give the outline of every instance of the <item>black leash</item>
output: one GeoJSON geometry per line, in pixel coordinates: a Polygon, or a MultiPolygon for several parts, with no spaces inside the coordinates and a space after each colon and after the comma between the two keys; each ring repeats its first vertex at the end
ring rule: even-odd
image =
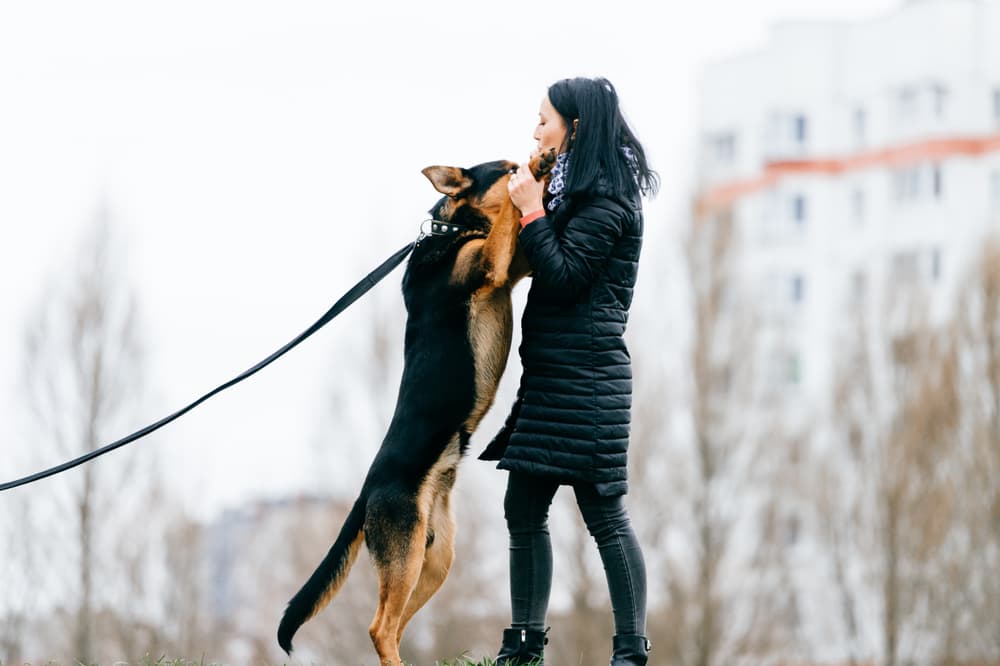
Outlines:
{"type": "MultiPolygon", "coordinates": [[[[178,418],[213,396],[253,375],[282,356],[319,330],[351,305],[384,278],[405,259],[424,237],[422,232],[417,241],[409,243],[391,256],[348,291],[318,320],[304,332],[265,359],[236,377],[223,384],[176,412],[123,438],[87,453],[79,457],[43,471],[0,485],[0,492],[40,480],[75,467],[148,435],[178,418]]],[[[438,235],[441,230],[433,228],[432,235],[438,235]]],[[[458,232],[457,228],[448,231],[458,232]]]]}

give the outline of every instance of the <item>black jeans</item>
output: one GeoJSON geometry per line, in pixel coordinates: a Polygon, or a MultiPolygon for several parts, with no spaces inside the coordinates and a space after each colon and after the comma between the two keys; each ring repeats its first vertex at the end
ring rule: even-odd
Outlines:
{"type": "MultiPolygon", "coordinates": [[[[544,630],[552,578],[552,551],[547,522],[549,507],[560,483],[543,477],[510,472],[504,506],[510,541],[510,585],[513,629],[544,630]]],[[[646,576],[644,560],[621,496],[601,497],[591,484],[573,485],[580,511],[590,533],[596,541],[606,574],[617,634],[645,635],[646,595],[646,576]]]]}

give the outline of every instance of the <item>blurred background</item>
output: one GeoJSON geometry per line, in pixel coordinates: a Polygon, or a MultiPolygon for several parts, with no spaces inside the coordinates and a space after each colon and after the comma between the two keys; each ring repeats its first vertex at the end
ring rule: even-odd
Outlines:
{"type": "MultiPolygon", "coordinates": [[[[635,376],[629,503],[649,567],[651,664],[985,664],[1000,660],[1000,128],[1000,0],[704,0],[696,5],[515,0],[499,4],[291,1],[41,2],[0,4],[0,481],[20,477],[109,442],[167,414],[265,357],[308,326],[369,269],[413,237],[437,195],[419,172],[424,166],[527,158],[539,103],[549,83],[566,76],[608,76],[664,185],[646,207],[646,237],[628,336],[635,376]]],[[[153,436],[67,474],[0,495],[0,662],[138,662],[146,656],[257,664],[286,662],[273,637],[284,606],[326,552],[358,490],[392,412],[402,360],[401,269],[338,320],[280,362],[153,436]]],[[[506,417],[521,370],[513,354],[498,397],[457,476],[457,559],[445,587],[409,626],[402,652],[414,664],[494,654],[509,612],[502,498],[506,475],[474,458],[506,417]]],[[[552,508],[555,567],[548,660],[556,664],[607,664],[613,627],[601,563],[567,491],[552,508]]],[[[375,608],[375,579],[364,555],[337,599],[298,633],[293,663],[375,664],[366,630],[375,608]]]]}

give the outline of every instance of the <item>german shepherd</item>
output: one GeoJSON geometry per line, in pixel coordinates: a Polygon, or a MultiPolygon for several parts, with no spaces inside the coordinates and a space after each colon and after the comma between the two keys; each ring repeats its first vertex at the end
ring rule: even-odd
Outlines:
{"type": "MultiPolygon", "coordinates": [[[[436,233],[420,239],[409,260],[401,286],[407,312],[403,371],[395,412],[360,492],[334,544],[311,577],[289,603],[278,628],[278,644],[290,655],[292,638],[301,625],[325,607],[342,586],[364,540],[379,577],[379,602],[369,633],[381,664],[400,665],[399,645],[406,624],[443,584],[453,560],[455,525],[449,501],[458,465],[472,434],[491,405],[508,358],[512,334],[511,286],[531,271],[517,247],[520,214],[508,196],[507,183],[517,164],[498,160],[469,168],[430,166],[421,171],[443,196],[431,210],[436,233]]],[[[554,150],[534,157],[528,165],[536,180],[545,178],[555,161],[554,150]]]]}

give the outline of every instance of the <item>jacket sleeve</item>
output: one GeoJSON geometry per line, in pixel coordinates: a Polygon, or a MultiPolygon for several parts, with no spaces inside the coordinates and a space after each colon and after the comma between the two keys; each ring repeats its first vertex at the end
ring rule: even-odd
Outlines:
{"type": "Polygon", "coordinates": [[[561,291],[572,297],[576,297],[591,285],[610,256],[615,245],[623,234],[626,215],[624,209],[607,199],[598,199],[575,212],[567,224],[562,235],[557,235],[549,217],[543,217],[530,223],[520,232],[519,240],[531,267],[533,280],[544,284],[547,289],[561,291]]]}
{"type": "Polygon", "coordinates": [[[504,425],[487,446],[478,458],[481,460],[490,461],[501,460],[508,446],[510,438],[516,425],[522,402],[522,394],[519,387],[517,398],[507,418],[504,425]]]}

